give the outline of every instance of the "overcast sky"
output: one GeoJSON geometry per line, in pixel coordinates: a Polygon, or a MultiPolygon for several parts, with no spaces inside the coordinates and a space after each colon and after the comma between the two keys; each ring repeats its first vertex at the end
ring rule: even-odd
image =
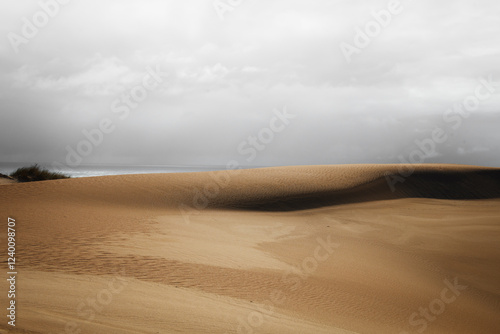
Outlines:
{"type": "Polygon", "coordinates": [[[223,165],[232,160],[242,165],[276,165],[362,163],[396,163],[404,160],[500,166],[500,3],[496,0],[405,0],[397,1],[353,0],[118,0],[29,1],[0,2],[0,162],[34,162],[70,164],[101,163],[223,165]]]}

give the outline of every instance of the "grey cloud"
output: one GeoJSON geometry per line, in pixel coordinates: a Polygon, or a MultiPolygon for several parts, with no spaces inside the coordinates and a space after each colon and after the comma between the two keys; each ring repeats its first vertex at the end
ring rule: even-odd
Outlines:
{"type": "MultiPolygon", "coordinates": [[[[494,124],[499,124],[500,88],[455,130],[443,121],[444,111],[473,93],[480,77],[492,76],[499,82],[500,28],[497,21],[500,5],[494,1],[401,1],[405,9],[348,64],[338,46],[343,42],[352,42],[356,29],[373,19],[372,12],[387,8],[387,1],[289,1],[243,2],[221,22],[210,1],[103,1],[92,0],[83,2],[70,2],[16,54],[5,37],[0,43],[0,161],[64,161],[67,146],[75,147],[84,137],[81,130],[97,128],[102,118],[110,118],[116,127],[83,162],[108,164],[113,162],[221,165],[232,159],[247,160],[238,151],[239,144],[268,126],[274,109],[286,107],[297,116],[284,131],[277,134],[250,164],[266,165],[348,163],[392,163],[415,150],[415,141],[427,138],[435,127],[444,127],[449,137],[426,162],[474,163],[484,165],[499,165],[499,143],[494,124]],[[123,121],[112,110],[112,102],[142,82],[148,66],[161,68],[166,74],[164,81],[123,121]]],[[[23,17],[29,18],[41,8],[35,3],[2,3],[0,9],[0,35],[21,31],[23,17]]]]}

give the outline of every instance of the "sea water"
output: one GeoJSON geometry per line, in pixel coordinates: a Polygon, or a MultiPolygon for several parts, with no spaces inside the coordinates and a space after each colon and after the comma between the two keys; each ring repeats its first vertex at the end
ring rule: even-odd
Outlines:
{"type": "MultiPolygon", "coordinates": [[[[75,178],[82,177],[89,177],[111,175],[140,174],[159,173],[174,173],[197,172],[225,170],[225,166],[190,166],[168,165],[96,165],[80,165],[76,167],[63,169],[60,172],[75,178]]],[[[0,173],[8,175],[16,170],[17,168],[30,166],[33,164],[27,163],[0,163],[0,173]]],[[[41,167],[44,167],[53,172],[53,169],[48,165],[40,164],[41,167]]],[[[252,167],[244,167],[248,169],[252,167]]]]}

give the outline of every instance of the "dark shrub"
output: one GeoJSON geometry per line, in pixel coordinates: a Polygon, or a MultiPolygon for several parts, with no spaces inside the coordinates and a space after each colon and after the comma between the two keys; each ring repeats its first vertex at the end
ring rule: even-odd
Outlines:
{"type": "Polygon", "coordinates": [[[61,173],[52,172],[35,164],[29,167],[25,167],[19,168],[9,175],[14,178],[15,178],[20,182],[27,182],[48,180],[61,179],[66,179],[71,177],[61,173]]]}

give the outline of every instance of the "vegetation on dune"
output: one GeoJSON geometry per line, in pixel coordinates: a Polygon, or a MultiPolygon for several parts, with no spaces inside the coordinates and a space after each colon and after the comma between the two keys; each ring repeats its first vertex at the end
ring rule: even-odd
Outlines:
{"type": "Polygon", "coordinates": [[[29,167],[22,167],[17,169],[17,170],[10,174],[10,176],[16,179],[20,182],[26,182],[39,181],[61,179],[66,179],[71,177],[61,173],[56,172],[52,172],[35,164],[29,167]]]}

